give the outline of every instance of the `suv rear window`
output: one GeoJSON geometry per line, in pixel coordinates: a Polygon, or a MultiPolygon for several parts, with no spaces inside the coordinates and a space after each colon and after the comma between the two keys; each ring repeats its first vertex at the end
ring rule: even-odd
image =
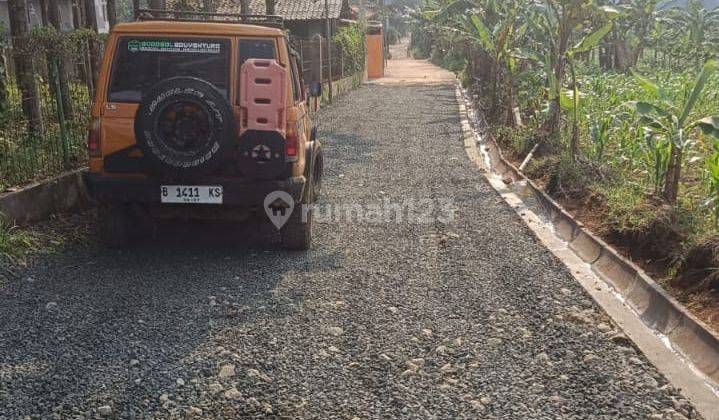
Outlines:
{"type": "Polygon", "coordinates": [[[179,76],[200,78],[211,83],[227,98],[229,92],[230,44],[229,39],[123,37],[119,39],[117,51],[114,60],[112,76],[108,93],[108,102],[138,103],[142,101],[143,93],[162,80],[179,76]]]}
{"type": "MultiPolygon", "coordinates": [[[[272,39],[250,38],[240,38],[238,45],[239,51],[238,58],[240,67],[249,59],[277,59],[276,48],[276,42],[272,39]]],[[[239,103],[241,96],[240,89],[238,83],[237,92],[237,100],[239,103]]]]}
{"type": "Polygon", "coordinates": [[[239,40],[239,61],[240,66],[248,59],[252,58],[263,59],[272,59],[276,58],[275,43],[274,39],[255,39],[245,38],[239,40]]]}

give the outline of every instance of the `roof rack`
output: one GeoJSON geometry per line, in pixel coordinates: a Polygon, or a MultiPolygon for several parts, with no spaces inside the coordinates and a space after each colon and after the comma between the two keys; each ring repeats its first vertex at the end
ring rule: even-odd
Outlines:
{"type": "Polygon", "coordinates": [[[139,8],[135,10],[135,16],[136,20],[197,22],[213,22],[236,23],[252,24],[277,28],[284,29],[284,21],[282,17],[277,15],[268,15],[246,14],[222,13],[204,12],[188,10],[175,10],[153,9],[139,8]]]}

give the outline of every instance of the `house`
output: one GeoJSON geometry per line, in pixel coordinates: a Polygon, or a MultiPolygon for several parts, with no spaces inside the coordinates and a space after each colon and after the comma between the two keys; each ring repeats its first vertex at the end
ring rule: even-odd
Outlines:
{"type": "MultiPolygon", "coordinates": [[[[324,35],[326,26],[325,15],[325,0],[276,0],[275,14],[283,17],[285,26],[294,37],[305,39],[310,39],[317,34],[324,35]]],[[[328,4],[331,33],[335,32],[343,19],[353,19],[355,16],[350,8],[348,0],[327,0],[328,4]]],[[[266,14],[265,0],[250,0],[250,10],[252,14],[266,14]]],[[[240,13],[238,2],[227,2],[217,10],[226,13],[240,13]]]]}
{"type": "MultiPolygon", "coordinates": [[[[275,0],[275,14],[283,17],[285,26],[295,38],[310,39],[317,34],[324,35],[326,26],[325,17],[325,0],[275,0]]],[[[330,20],[331,32],[335,32],[343,20],[357,18],[355,14],[350,7],[349,0],[327,0],[330,20]]],[[[183,10],[208,11],[208,3],[200,0],[165,0],[165,9],[177,11],[183,10]]],[[[241,14],[240,0],[215,0],[209,5],[218,13],[241,14]]],[[[250,0],[249,4],[250,14],[257,14],[262,15],[266,14],[266,0],[250,0]]]]}
{"type": "MultiPolygon", "coordinates": [[[[59,4],[61,23],[61,29],[65,31],[74,29],[73,20],[73,0],[48,0],[51,1],[57,1],[59,4]]],[[[101,33],[106,33],[110,30],[107,18],[106,0],[95,0],[95,6],[98,31],[101,33]]],[[[42,26],[41,0],[27,0],[28,18],[32,28],[42,26]]],[[[0,0],[0,29],[4,38],[10,37],[9,15],[7,0],[0,0]]]]}

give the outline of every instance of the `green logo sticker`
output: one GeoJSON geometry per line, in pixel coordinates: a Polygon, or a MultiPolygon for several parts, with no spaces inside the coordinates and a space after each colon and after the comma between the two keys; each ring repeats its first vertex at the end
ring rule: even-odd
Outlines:
{"type": "Polygon", "coordinates": [[[216,42],[179,41],[157,40],[130,40],[128,43],[128,50],[133,53],[138,52],[155,52],[186,53],[219,54],[221,51],[221,44],[216,42]]]}
{"type": "Polygon", "coordinates": [[[140,49],[140,41],[136,40],[132,40],[128,42],[128,50],[131,52],[138,52],[140,49]]]}

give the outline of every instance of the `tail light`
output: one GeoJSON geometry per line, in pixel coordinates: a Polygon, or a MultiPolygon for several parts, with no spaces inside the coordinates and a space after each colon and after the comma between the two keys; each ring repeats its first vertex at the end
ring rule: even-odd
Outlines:
{"type": "Polygon", "coordinates": [[[285,151],[286,161],[293,162],[297,160],[298,148],[298,136],[299,132],[298,127],[296,123],[290,123],[287,127],[286,135],[285,140],[285,151]]]}
{"type": "Polygon", "coordinates": [[[91,121],[88,133],[87,143],[88,153],[90,157],[98,157],[101,155],[100,132],[100,118],[95,118],[91,121]]]}

